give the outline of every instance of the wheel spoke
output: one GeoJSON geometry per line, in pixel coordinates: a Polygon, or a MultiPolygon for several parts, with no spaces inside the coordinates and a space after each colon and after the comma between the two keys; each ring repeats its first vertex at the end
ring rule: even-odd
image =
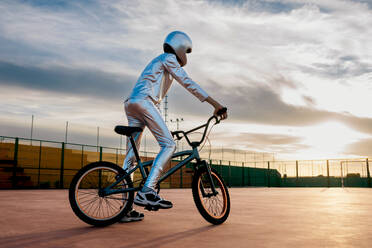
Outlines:
{"type": "Polygon", "coordinates": [[[95,201],[99,198],[97,197],[98,198],[94,198],[94,200],[93,200],[89,203],[84,206],[89,206],[85,209],[88,209],[86,210],[89,214],[91,210],[94,206],[94,204],[92,203],[97,202],[95,201]]]}
{"type": "Polygon", "coordinates": [[[80,202],[83,206],[84,204],[86,205],[90,205],[94,202],[99,198],[97,195],[96,197],[89,199],[85,199],[84,201],[80,201],[80,202]],[[88,204],[85,204],[86,202],[88,204]]]}
{"type": "Polygon", "coordinates": [[[115,209],[112,207],[110,202],[105,198],[106,204],[107,204],[109,208],[106,209],[110,210],[110,213],[108,214],[112,214],[115,209]]]}
{"type": "Polygon", "coordinates": [[[213,191],[209,180],[209,176],[205,170],[200,176],[198,190],[199,188],[199,195],[203,206],[206,211],[210,215],[214,218],[219,218],[223,216],[225,212],[226,208],[225,206],[226,202],[224,190],[223,185],[219,178],[213,172],[211,173],[212,177],[213,183],[217,192],[217,195],[212,195],[213,191]],[[202,194],[202,189],[206,195],[204,198],[202,194]]]}
{"type": "MultiPolygon", "coordinates": [[[[79,194],[93,195],[98,195],[96,191],[95,193],[93,192],[89,192],[79,191],[79,194]]],[[[90,196],[86,196],[84,197],[88,197],[90,196]]]]}
{"type": "MultiPolygon", "coordinates": [[[[99,189],[99,180],[102,189],[111,185],[117,180],[115,178],[119,171],[110,167],[99,166],[93,167],[82,175],[75,187],[75,192],[76,202],[81,212],[89,218],[96,220],[103,221],[114,217],[121,213],[129,200],[130,196],[129,192],[110,195],[101,198],[98,193],[99,189]]],[[[119,189],[129,188],[130,182],[125,178],[112,188],[119,189]]]]}

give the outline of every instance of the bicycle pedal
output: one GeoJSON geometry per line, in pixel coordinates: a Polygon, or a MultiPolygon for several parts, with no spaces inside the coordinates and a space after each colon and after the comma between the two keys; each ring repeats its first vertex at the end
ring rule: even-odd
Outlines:
{"type": "Polygon", "coordinates": [[[159,209],[159,207],[148,205],[146,207],[145,205],[145,210],[152,211],[158,211],[159,209]]]}

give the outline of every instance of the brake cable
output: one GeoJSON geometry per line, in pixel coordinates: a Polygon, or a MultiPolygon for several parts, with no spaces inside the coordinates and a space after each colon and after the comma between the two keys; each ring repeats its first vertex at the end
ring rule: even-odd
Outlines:
{"type": "Polygon", "coordinates": [[[204,147],[207,141],[208,141],[209,145],[209,149],[208,160],[210,160],[211,156],[211,143],[209,137],[210,133],[215,125],[217,124],[217,122],[213,124],[208,132],[206,136],[206,140],[204,141],[202,146],[201,147],[198,151],[200,152],[204,147]]]}

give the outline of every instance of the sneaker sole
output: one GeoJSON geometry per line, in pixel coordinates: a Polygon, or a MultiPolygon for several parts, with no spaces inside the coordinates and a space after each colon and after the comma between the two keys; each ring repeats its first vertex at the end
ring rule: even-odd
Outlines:
{"type": "Polygon", "coordinates": [[[139,206],[146,207],[148,206],[157,208],[162,209],[169,209],[173,207],[173,205],[171,206],[167,206],[160,204],[151,204],[150,202],[144,203],[145,202],[136,201],[136,198],[134,201],[134,205],[135,204],[139,206]]]}

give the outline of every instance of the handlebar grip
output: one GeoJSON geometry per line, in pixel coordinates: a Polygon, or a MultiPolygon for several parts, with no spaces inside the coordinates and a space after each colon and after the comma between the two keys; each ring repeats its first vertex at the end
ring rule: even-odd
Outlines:
{"type": "Polygon", "coordinates": [[[218,110],[217,115],[221,115],[227,112],[227,108],[225,107],[221,108],[223,109],[218,110]]]}

